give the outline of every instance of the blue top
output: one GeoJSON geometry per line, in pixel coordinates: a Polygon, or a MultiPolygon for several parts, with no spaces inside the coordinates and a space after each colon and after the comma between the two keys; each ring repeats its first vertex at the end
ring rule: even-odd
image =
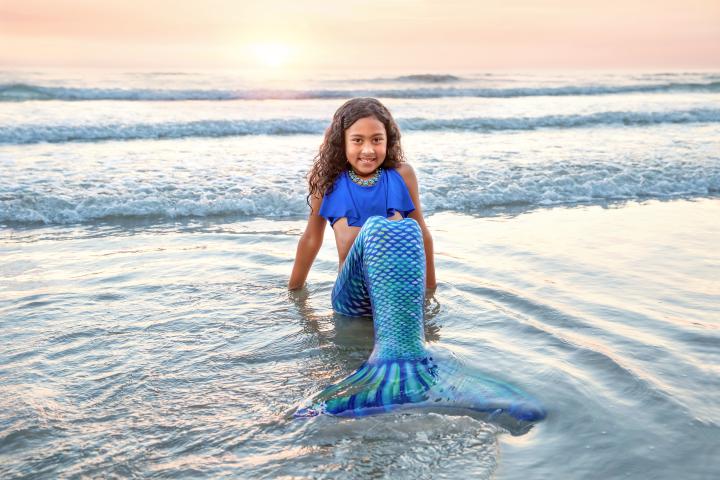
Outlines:
{"type": "Polygon", "coordinates": [[[332,191],[324,196],[320,209],[319,215],[327,219],[332,226],[339,218],[346,217],[349,225],[361,227],[370,216],[378,215],[388,218],[399,212],[405,219],[415,208],[404,180],[395,169],[383,169],[378,181],[373,186],[362,186],[357,184],[350,179],[347,171],[343,172],[334,183],[332,191]]]}

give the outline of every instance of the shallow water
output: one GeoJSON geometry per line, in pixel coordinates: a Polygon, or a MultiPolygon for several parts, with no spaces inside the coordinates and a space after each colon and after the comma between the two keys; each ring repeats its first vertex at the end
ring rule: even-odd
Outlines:
{"type": "Polygon", "coordinates": [[[519,385],[541,399],[550,416],[524,436],[511,437],[496,426],[465,416],[413,413],[351,419],[322,418],[299,421],[286,418],[290,409],[310,394],[355,370],[372,348],[371,322],[334,316],[328,301],[337,263],[329,231],[306,290],[291,295],[284,287],[303,220],[216,220],[10,228],[2,230],[0,395],[0,471],[3,477],[108,476],[206,477],[453,478],[459,477],[533,478],[711,478],[719,473],[716,460],[720,435],[720,313],[720,288],[713,274],[720,265],[716,244],[720,228],[720,200],[700,199],[487,212],[483,217],[441,212],[428,218],[436,242],[439,288],[426,307],[427,340],[458,355],[467,365],[519,385]]]}

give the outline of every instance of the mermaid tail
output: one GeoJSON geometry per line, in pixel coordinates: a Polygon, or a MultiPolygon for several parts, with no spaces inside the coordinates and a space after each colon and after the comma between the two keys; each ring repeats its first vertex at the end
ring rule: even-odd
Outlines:
{"type": "Polygon", "coordinates": [[[515,422],[527,423],[543,419],[546,413],[539,404],[522,391],[504,382],[481,375],[462,375],[459,361],[453,357],[435,360],[432,351],[426,347],[423,326],[423,314],[425,287],[425,257],[420,227],[413,219],[391,221],[376,215],[368,219],[355,240],[333,289],[332,302],[334,310],[348,316],[372,316],[374,321],[374,348],[368,360],[350,376],[326,388],[313,398],[309,405],[296,411],[294,417],[305,417],[326,414],[342,416],[361,416],[390,411],[399,408],[417,408],[469,410],[484,414],[494,419],[507,418],[515,422]]]}

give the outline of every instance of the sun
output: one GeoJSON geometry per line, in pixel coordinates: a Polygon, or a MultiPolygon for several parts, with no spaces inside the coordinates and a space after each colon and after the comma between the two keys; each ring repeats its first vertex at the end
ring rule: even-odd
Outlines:
{"type": "Polygon", "coordinates": [[[291,49],[288,45],[279,43],[256,43],[249,46],[250,51],[256,60],[261,64],[268,67],[279,67],[287,63],[292,53],[291,49]]]}

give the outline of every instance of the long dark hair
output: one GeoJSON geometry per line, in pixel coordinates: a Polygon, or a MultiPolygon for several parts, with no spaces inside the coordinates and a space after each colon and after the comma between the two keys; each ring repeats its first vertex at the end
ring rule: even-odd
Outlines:
{"type": "Polygon", "coordinates": [[[332,191],[333,184],[339,175],[348,168],[348,164],[345,152],[345,131],[359,119],[369,117],[374,117],[384,125],[387,136],[387,147],[386,156],[382,166],[386,168],[396,168],[405,160],[400,141],[401,134],[397,125],[391,114],[383,104],[374,98],[354,98],[343,104],[335,113],[331,123],[326,132],[318,153],[314,159],[312,168],[308,174],[309,193],[306,200],[309,206],[311,196],[321,197],[332,191]]]}

